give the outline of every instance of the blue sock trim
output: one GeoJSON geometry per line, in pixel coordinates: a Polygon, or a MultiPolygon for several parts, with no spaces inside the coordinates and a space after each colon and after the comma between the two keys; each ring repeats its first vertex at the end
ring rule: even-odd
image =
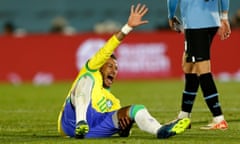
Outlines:
{"type": "Polygon", "coordinates": [[[193,92],[183,91],[184,94],[193,95],[194,97],[197,93],[198,92],[193,92]]]}
{"type": "Polygon", "coordinates": [[[216,93],[205,97],[205,100],[211,99],[212,98],[218,96],[218,93],[216,93]]]}

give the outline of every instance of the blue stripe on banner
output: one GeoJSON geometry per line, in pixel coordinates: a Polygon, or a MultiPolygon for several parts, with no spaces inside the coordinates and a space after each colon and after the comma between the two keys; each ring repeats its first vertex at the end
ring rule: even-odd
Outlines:
{"type": "Polygon", "coordinates": [[[218,96],[218,93],[216,93],[211,95],[210,95],[206,97],[205,96],[205,100],[211,99],[212,98],[218,96]]]}
{"type": "Polygon", "coordinates": [[[191,92],[183,91],[184,94],[193,95],[195,96],[197,93],[195,92],[191,92]]]}

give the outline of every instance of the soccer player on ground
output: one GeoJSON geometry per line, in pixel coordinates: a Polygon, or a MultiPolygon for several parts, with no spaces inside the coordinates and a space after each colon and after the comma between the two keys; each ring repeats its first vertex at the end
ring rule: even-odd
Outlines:
{"type": "Polygon", "coordinates": [[[58,125],[58,130],[61,135],[64,136],[79,138],[90,138],[109,137],[115,134],[118,134],[122,137],[127,137],[131,128],[133,123],[136,123],[138,127],[142,130],[154,135],[158,138],[167,138],[183,132],[190,125],[190,119],[187,118],[179,120],[169,124],[161,125],[155,118],[151,116],[147,109],[142,105],[132,105],[121,107],[120,102],[110,91],[110,89],[117,75],[118,67],[116,58],[113,54],[114,51],[119,45],[124,38],[132,29],[148,22],[147,20],[142,20],[143,16],[147,13],[148,9],[145,5],[138,4],[136,7],[132,4],[130,15],[127,24],[123,26],[121,30],[112,36],[106,43],[86,64],[80,71],[69,92],[59,116],[58,125]]]}
{"type": "Polygon", "coordinates": [[[225,121],[224,117],[219,100],[218,99],[219,95],[211,72],[210,59],[210,48],[214,37],[217,32],[222,40],[227,39],[230,35],[231,32],[228,20],[229,0],[167,0],[168,7],[168,11],[169,25],[173,30],[182,31],[176,27],[180,22],[175,15],[178,3],[180,4],[181,19],[183,23],[185,38],[185,51],[183,57],[183,70],[185,74],[185,87],[182,96],[182,104],[180,113],[178,115],[178,120],[190,116],[199,85],[200,85],[206,103],[208,107],[212,114],[213,118],[212,122],[205,126],[201,127],[201,129],[209,130],[212,129],[219,129],[223,130],[228,128],[227,122],[225,121]]]}

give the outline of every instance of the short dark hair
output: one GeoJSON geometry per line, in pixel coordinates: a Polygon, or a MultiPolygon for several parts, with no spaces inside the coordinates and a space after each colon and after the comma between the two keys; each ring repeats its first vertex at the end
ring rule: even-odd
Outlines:
{"type": "Polygon", "coordinates": [[[116,60],[117,60],[117,57],[113,54],[112,53],[111,58],[112,58],[116,60]]]}

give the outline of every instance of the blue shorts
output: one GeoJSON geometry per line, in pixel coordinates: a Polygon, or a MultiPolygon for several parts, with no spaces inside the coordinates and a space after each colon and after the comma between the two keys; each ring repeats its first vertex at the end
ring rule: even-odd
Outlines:
{"type": "MultiPolygon", "coordinates": [[[[87,112],[87,122],[89,126],[89,131],[86,135],[85,137],[88,138],[110,137],[114,134],[116,134],[119,130],[119,128],[116,128],[113,121],[113,115],[116,111],[104,113],[100,113],[96,111],[96,110],[92,108],[91,103],[88,107],[87,112]]],[[[61,122],[61,126],[63,131],[65,135],[72,137],[76,136],[75,135],[76,119],[75,109],[72,105],[70,101],[66,101],[66,104],[62,113],[61,122]]]]}

